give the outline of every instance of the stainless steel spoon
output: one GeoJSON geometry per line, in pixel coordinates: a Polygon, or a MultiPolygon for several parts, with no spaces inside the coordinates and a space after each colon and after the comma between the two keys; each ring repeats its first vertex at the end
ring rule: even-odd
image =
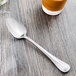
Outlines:
{"type": "Polygon", "coordinates": [[[18,22],[13,18],[7,18],[6,20],[6,24],[10,33],[14,36],[14,37],[19,39],[24,38],[31,42],[32,43],[37,47],[50,59],[56,66],[60,71],[64,72],[68,72],[70,70],[70,66],[66,63],[62,61],[56,57],[52,55],[52,54],[47,51],[42,47],[34,41],[27,36],[26,33],[27,33],[26,29],[23,24],[22,24],[18,22]]]}

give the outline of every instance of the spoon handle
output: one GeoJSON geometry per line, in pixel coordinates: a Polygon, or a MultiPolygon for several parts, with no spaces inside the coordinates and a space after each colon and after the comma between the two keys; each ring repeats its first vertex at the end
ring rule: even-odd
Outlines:
{"type": "Polygon", "coordinates": [[[68,72],[70,70],[70,66],[66,63],[62,61],[56,57],[54,56],[43,48],[38,44],[34,41],[28,37],[26,35],[25,39],[26,39],[32,43],[37,47],[50,59],[60,71],[64,72],[68,72]]]}

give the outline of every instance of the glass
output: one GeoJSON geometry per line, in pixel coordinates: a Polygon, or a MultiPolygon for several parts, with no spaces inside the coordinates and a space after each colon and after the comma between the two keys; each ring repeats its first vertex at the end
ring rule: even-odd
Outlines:
{"type": "Polygon", "coordinates": [[[66,0],[42,0],[42,8],[44,12],[50,15],[56,15],[60,14],[64,7],[66,2],[68,1],[66,0]]]}
{"type": "Polygon", "coordinates": [[[6,3],[8,0],[0,0],[0,6],[6,3]]]}

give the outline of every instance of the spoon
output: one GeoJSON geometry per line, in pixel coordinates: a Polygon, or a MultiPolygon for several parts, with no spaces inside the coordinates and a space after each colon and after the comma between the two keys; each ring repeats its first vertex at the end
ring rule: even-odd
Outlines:
{"type": "Polygon", "coordinates": [[[70,69],[70,65],[69,65],[66,63],[62,61],[56,57],[52,55],[52,54],[47,51],[42,47],[30,38],[26,35],[27,32],[25,26],[22,24],[18,22],[13,18],[10,17],[6,19],[6,25],[9,31],[15,38],[19,39],[24,38],[32,43],[37,47],[41,50],[39,51],[41,51],[51,60],[60,71],[65,73],[69,71],[70,69]]]}

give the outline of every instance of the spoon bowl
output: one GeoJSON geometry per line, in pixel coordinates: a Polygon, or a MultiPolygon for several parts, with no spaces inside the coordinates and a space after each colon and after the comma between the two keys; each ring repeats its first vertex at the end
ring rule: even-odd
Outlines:
{"type": "Polygon", "coordinates": [[[11,18],[7,18],[6,20],[6,24],[10,33],[14,36],[14,37],[19,39],[24,37],[25,34],[26,36],[27,31],[24,25],[16,21],[15,19],[11,18]]]}

